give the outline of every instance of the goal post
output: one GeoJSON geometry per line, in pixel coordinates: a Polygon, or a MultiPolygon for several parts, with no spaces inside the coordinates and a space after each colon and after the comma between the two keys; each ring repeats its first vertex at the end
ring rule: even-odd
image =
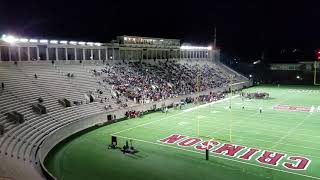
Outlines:
{"type": "MultiPolygon", "coordinates": [[[[207,132],[207,129],[211,127],[206,127],[206,122],[202,122],[198,113],[197,112],[195,113],[196,117],[197,125],[196,123],[197,129],[196,127],[197,131],[196,133],[198,137],[211,140],[214,139],[221,141],[228,142],[232,143],[233,131],[233,118],[232,102],[234,90],[234,83],[233,85],[234,80],[234,76],[231,75],[229,78],[230,83],[227,87],[229,88],[229,93],[227,97],[229,99],[226,101],[226,105],[230,107],[228,107],[229,112],[227,116],[226,117],[226,121],[229,123],[226,123],[225,132],[223,135],[214,135],[210,133],[207,132]]],[[[199,86],[200,85],[196,86],[199,87],[199,86]]],[[[199,106],[199,101],[198,104],[199,106]]]]}
{"type": "Polygon", "coordinates": [[[317,69],[318,63],[316,60],[314,63],[314,85],[319,86],[320,84],[320,83],[317,82],[317,69]]]}

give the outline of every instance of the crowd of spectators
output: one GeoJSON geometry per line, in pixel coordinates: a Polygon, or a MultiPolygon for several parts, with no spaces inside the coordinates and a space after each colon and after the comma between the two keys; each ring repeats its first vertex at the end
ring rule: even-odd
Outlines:
{"type": "Polygon", "coordinates": [[[131,111],[127,111],[125,114],[126,117],[128,118],[132,118],[141,117],[142,116],[142,112],[133,110],[129,110],[131,111]]]}
{"type": "Polygon", "coordinates": [[[185,95],[214,88],[225,86],[230,82],[229,79],[228,74],[218,67],[206,65],[195,65],[174,63],[169,61],[165,62],[160,62],[154,65],[141,62],[125,62],[112,65],[106,65],[103,69],[93,71],[95,75],[99,75],[101,78],[100,84],[111,85],[115,97],[125,97],[137,103],[147,103],[151,101],[157,101],[163,99],[175,97],[181,95],[185,95]]]}

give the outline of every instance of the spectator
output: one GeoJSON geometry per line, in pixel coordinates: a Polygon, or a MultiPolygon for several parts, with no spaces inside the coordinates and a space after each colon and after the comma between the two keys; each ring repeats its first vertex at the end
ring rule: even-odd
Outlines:
{"type": "MultiPolygon", "coordinates": [[[[112,87],[113,94],[112,98],[117,98],[117,104],[121,104],[121,100],[118,99],[123,96],[137,103],[151,102],[193,93],[200,91],[227,86],[229,82],[229,74],[218,66],[201,65],[179,64],[168,60],[164,63],[160,61],[158,65],[153,65],[141,62],[129,62],[119,63],[112,65],[107,65],[101,70],[100,81],[100,85],[105,86],[105,87],[111,85],[112,87]]],[[[217,97],[213,95],[209,97],[202,97],[201,101],[209,101],[217,97]]],[[[93,74],[97,74],[97,70],[93,70],[93,74]]]]}

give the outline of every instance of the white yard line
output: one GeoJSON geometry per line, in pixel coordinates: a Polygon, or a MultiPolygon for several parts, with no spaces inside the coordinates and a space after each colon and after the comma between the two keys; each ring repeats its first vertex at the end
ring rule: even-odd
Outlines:
{"type": "MultiPolygon", "coordinates": [[[[150,124],[161,121],[162,120],[166,119],[182,114],[186,112],[186,110],[183,110],[182,112],[172,115],[156,120],[142,124],[126,129],[113,133],[111,134],[114,135],[124,132],[144,126],[150,124]]],[[[231,99],[229,98],[234,98],[239,96],[240,95],[235,95],[237,96],[234,96],[220,100],[213,102],[212,103],[217,103],[225,101],[231,99]]],[[[206,104],[198,106],[194,108],[189,108],[192,110],[187,109],[188,111],[187,112],[195,110],[195,108],[197,109],[197,107],[208,105],[212,104],[210,103],[206,104]]]]}
{"type": "Polygon", "coordinates": [[[285,136],[281,137],[271,148],[275,148],[278,144],[279,145],[280,142],[289,136],[295,131],[296,131],[298,127],[300,127],[310,116],[311,118],[312,113],[308,113],[310,114],[307,116],[299,123],[289,131],[288,132],[285,136]]]}
{"type": "Polygon", "coordinates": [[[197,109],[202,108],[209,106],[213,104],[218,104],[218,103],[226,101],[240,96],[241,95],[236,95],[234,96],[220,100],[209,103],[208,103],[201,105],[191,108],[184,110],[182,111],[185,112],[189,112],[197,109]]]}
{"type": "MultiPolygon", "coordinates": [[[[257,164],[255,164],[247,162],[234,159],[224,157],[216,155],[213,155],[211,152],[210,156],[221,159],[232,161],[240,163],[249,165],[273,170],[286,173],[309,178],[316,179],[320,179],[320,177],[316,177],[314,176],[297,173],[289,171],[287,171],[270,167],[257,164]]],[[[131,138],[123,136],[117,136],[117,137],[125,139],[129,139],[133,140],[150,144],[157,145],[165,147],[167,147],[184,151],[200,154],[204,155],[206,153],[199,151],[191,150],[178,147],[168,145],[159,143],[142,140],[133,138],[131,138]]]]}

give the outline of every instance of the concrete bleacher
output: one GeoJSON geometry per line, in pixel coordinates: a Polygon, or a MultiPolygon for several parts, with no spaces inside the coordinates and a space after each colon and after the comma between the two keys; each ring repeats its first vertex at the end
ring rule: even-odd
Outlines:
{"type": "Polygon", "coordinates": [[[94,92],[99,86],[92,74],[80,65],[54,66],[48,63],[22,63],[15,65],[12,63],[2,63],[0,66],[0,82],[4,82],[5,88],[0,90],[0,123],[4,125],[5,133],[0,138],[0,158],[15,164],[21,161],[22,164],[29,164],[39,169],[39,161],[37,158],[37,152],[43,140],[52,133],[57,130],[84,117],[105,112],[105,103],[100,103],[96,102],[74,106],[67,108],[63,107],[58,103],[58,99],[65,98],[71,101],[85,102],[84,94],[90,91],[94,92]],[[26,121],[21,124],[16,124],[7,120],[6,112],[16,111],[24,115],[26,121]],[[36,103],[40,97],[44,100],[42,103],[47,109],[47,114],[39,115],[34,112],[31,107],[31,103],[36,103]],[[70,78],[66,76],[67,71],[74,74],[74,78],[70,78]]]}
{"type": "MultiPolygon", "coordinates": [[[[0,159],[18,167],[20,162],[29,168],[34,168],[38,171],[40,171],[39,161],[37,153],[43,141],[54,132],[81,119],[105,112],[105,105],[112,105],[111,111],[121,108],[112,97],[111,85],[101,83],[101,78],[95,76],[91,71],[101,69],[105,66],[102,62],[86,63],[82,64],[78,63],[69,64],[61,63],[52,64],[49,62],[22,62],[15,66],[12,62],[0,64],[0,82],[4,82],[5,88],[0,90],[0,124],[4,125],[5,133],[0,138],[0,159]],[[16,111],[24,115],[26,121],[21,124],[16,124],[7,120],[6,113],[16,111]],[[37,103],[40,96],[44,100],[42,103],[47,109],[47,113],[40,115],[35,113],[31,107],[31,103],[37,103]],[[66,108],[58,103],[59,98],[65,98],[71,101],[83,102],[82,104],[66,108]],[[96,102],[88,103],[85,97],[89,92],[98,99],[96,102]],[[68,77],[67,73],[72,73],[74,77],[68,77]],[[107,101],[99,102],[107,96],[107,101]],[[103,94],[98,93],[97,90],[103,91],[103,94]]],[[[127,97],[120,97],[120,100],[127,103],[129,107],[138,105],[132,101],[127,101],[127,97]]],[[[220,73],[228,75],[229,72],[222,69],[220,73]]],[[[10,171],[6,168],[7,174],[3,174],[10,176],[10,171]]],[[[31,175],[37,179],[42,176],[31,175]]],[[[0,173],[3,172],[0,167],[0,173]]]]}

